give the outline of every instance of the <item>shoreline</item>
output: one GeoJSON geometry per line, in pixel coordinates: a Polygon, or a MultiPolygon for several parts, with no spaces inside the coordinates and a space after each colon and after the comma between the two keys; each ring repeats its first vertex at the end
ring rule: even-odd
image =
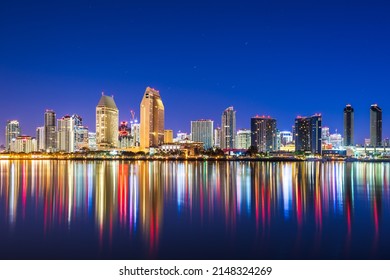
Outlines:
{"type": "Polygon", "coordinates": [[[168,157],[160,156],[102,156],[80,155],[69,155],[65,154],[61,155],[38,155],[34,154],[18,155],[2,154],[4,155],[0,155],[0,161],[15,160],[59,160],[82,161],[116,161],[120,160],[133,161],[222,161],[232,161],[237,162],[241,161],[250,162],[323,162],[321,163],[330,162],[347,162],[345,163],[361,162],[390,163],[390,158],[367,159],[347,158],[307,158],[285,157],[232,157],[228,156],[224,157],[196,156],[191,157],[177,156],[166,156],[168,157]]]}

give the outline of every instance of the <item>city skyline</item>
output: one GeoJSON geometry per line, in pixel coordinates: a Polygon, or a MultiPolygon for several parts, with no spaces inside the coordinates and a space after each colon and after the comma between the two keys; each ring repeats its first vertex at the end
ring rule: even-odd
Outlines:
{"type": "MultiPolygon", "coordinates": [[[[349,138],[353,137],[352,138],[352,142],[354,142],[355,132],[353,128],[355,125],[354,117],[352,115],[352,119],[346,122],[346,112],[351,110],[354,116],[354,110],[351,104],[347,104],[342,111],[344,118],[344,124],[343,129],[341,129],[342,134],[336,129],[333,134],[329,127],[322,124],[319,126],[326,130],[329,135],[341,135],[343,144],[341,145],[351,146],[366,146],[368,140],[371,144],[373,137],[377,139],[377,143],[369,146],[378,147],[386,146],[389,138],[385,135],[382,135],[383,128],[382,125],[382,109],[376,104],[372,104],[370,107],[369,117],[370,123],[370,133],[368,137],[365,137],[364,142],[360,143],[356,143],[349,145],[350,140],[346,139],[346,130],[350,134],[349,138]],[[374,126],[373,115],[373,108],[378,108],[380,112],[380,116],[379,125],[377,129],[375,124],[374,126]],[[352,129],[345,126],[351,126],[352,124],[352,129]],[[376,130],[380,131],[378,136],[376,130]],[[373,133],[375,130],[375,136],[373,133]]],[[[10,124],[17,123],[18,127],[18,134],[21,136],[26,136],[36,138],[37,142],[37,147],[39,147],[40,138],[38,130],[42,130],[44,138],[51,139],[54,137],[54,141],[53,143],[58,143],[54,146],[59,145],[57,148],[62,145],[57,137],[60,137],[61,133],[60,126],[59,124],[65,119],[70,118],[70,115],[66,115],[60,118],[56,118],[56,112],[48,108],[44,113],[44,126],[39,126],[35,128],[35,132],[31,135],[27,134],[22,131],[21,126],[19,120],[7,120],[4,137],[6,142],[8,138],[7,133],[10,124]],[[54,124],[58,124],[58,129],[56,125],[52,126],[52,122],[54,124]],[[44,128],[49,125],[48,129],[44,128]],[[53,136],[50,134],[52,132],[53,136]]],[[[110,125],[113,135],[110,136],[111,138],[116,140],[109,145],[102,145],[107,148],[111,145],[111,148],[121,148],[120,140],[119,135],[121,128],[125,122],[127,127],[127,120],[123,121],[119,121],[119,111],[114,100],[114,96],[108,96],[102,91],[101,97],[96,108],[96,118],[95,123],[96,131],[92,130],[87,127],[82,125],[82,117],[76,114],[73,114],[72,119],[76,117],[81,120],[77,125],[73,125],[77,130],[77,127],[84,129],[88,132],[96,134],[98,130],[97,128],[101,126],[97,120],[101,118],[97,116],[102,107],[106,108],[110,110],[115,109],[115,116],[113,120],[110,120],[110,125]]],[[[251,138],[256,137],[255,134],[256,134],[253,121],[257,119],[270,119],[270,116],[262,116],[256,115],[250,118],[250,123],[249,128],[240,128],[236,129],[236,112],[232,106],[224,110],[222,114],[222,118],[221,122],[223,122],[227,115],[232,115],[232,119],[231,121],[233,125],[235,133],[233,133],[234,137],[233,143],[237,141],[236,137],[239,130],[252,130],[252,134],[251,138]]],[[[145,95],[149,98],[149,94],[153,100],[155,94],[158,100],[158,104],[162,104],[155,106],[163,106],[156,111],[157,112],[162,111],[164,115],[164,107],[162,103],[160,95],[158,90],[153,89],[148,86],[145,91],[143,100],[140,106],[143,107],[145,103],[145,95]]],[[[289,132],[294,134],[294,127],[296,127],[296,123],[297,119],[306,118],[299,115],[295,119],[294,124],[291,130],[281,130],[276,124],[277,119],[273,118],[271,119],[275,121],[274,128],[275,132],[272,137],[272,141],[276,141],[276,131],[283,132],[289,132]]],[[[163,137],[168,130],[173,135],[173,129],[165,130],[162,128],[159,129],[163,132],[158,134],[159,139],[163,137]]],[[[189,135],[191,135],[192,128],[192,124],[201,121],[205,121],[200,119],[201,120],[191,120],[190,123],[189,135]]],[[[78,146],[83,147],[82,141],[85,141],[84,136],[83,136],[78,143],[72,143],[72,145],[78,146]]],[[[47,150],[54,151],[52,145],[47,146],[47,140],[44,140],[44,146],[47,150]]],[[[164,116],[160,117],[157,113],[156,124],[161,120],[164,127],[164,116]]],[[[141,124],[133,114],[131,118],[136,121],[134,124],[141,125],[141,124]]],[[[156,147],[163,143],[168,143],[164,140],[159,140],[159,144],[153,146],[156,147]]],[[[312,117],[317,116],[321,116],[321,124],[322,122],[322,113],[317,113],[312,117]]],[[[211,137],[212,139],[216,137],[214,129],[211,137]]],[[[176,133],[179,134],[185,131],[182,130],[177,130],[176,133]]],[[[58,149],[68,152],[73,151],[73,149],[68,150],[58,149]]],[[[276,147],[276,142],[270,146],[276,147]]],[[[256,143],[258,149],[263,150],[256,143]]],[[[220,129],[219,125],[218,127],[213,127],[216,129],[220,129]]],[[[207,120],[210,121],[214,124],[214,120],[207,120]]],[[[218,143],[215,147],[219,147],[218,143]]],[[[275,150],[275,148],[271,148],[271,150],[275,150]]],[[[132,122],[129,123],[133,126],[132,122]]],[[[69,133],[75,133],[74,131],[69,133]]],[[[214,144],[214,140],[211,142],[214,144]]],[[[69,143],[65,144],[69,146],[69,143]]],[[[5,145],[5,146],[7,150],[7,145],[5,145]]],[[[83,135],[84,131],[81,132],[83,135]]],[[[208,144],[206,146],[210,147],[208,144]]],[[[229,129],[229,126],[226,127],[229,129]]],[[[53,140],[50,140],[51,143],[53,140]]],[[[236,145],[232,145],[235,147],[236,145]]],[[[146,147],[144,144],[144,148],[146,147]]]]}
{"type": "MultiPolygon", "coordinates": [[[[0,90],[2,98],[0,121],[5,127],[7,120],[19,120],[23,134],[35,135],[35,128],[43,125],[42,112],[50,107],[59,116],[81,114],[85,125],[92,130],[95,125],[95,113],[96,93],[103,91],[114,96],[120,112],[120,121],[130,119],[130,110],[134,110],[139,120],[140,95],[146,85],[158,88],[164,97],[166,128],[190,132],[190,121],[200,119],[213,119],[215,127],[219,126],[220,112],[232,105],[237,112],[237,129],[250,128],[250,118],[257,114],[274,116],[280,130],[291,130],[295,116],[322,113],[324,126],[330,127],[330,132],[343,131],[343,107],[351,103],[354,109],[355,131],[355,142],[363,144],[365,139],[370,137],[370,125],[368,109],[371,104],[378,104],[383,110],[383,138],[390,136],[389,96],[390,86],[388,82],[390,59],[388,52],[390,41],[388,34],[390,5],[384,1],[375,6],[367,0],[351,5],[348,1],[320,2],[304,1],[292,4],[288,1],[256,2],[252,1],[230,2],[220,6],[216,3],[188,2],[184,6],[177,2],[168,3],[164,6],[147,3],[118,3],[114,6],[103,3],[82,3],[69,1],[65,4],[44,2],[22,5],[6,2],[0,12],[1,23],[0,36],[7,38],[0,47],[0,90]],[[149,21],[145,15],[158,16],[159,21],[149,21]]],[[[5,144],[4,128],[0,135],[0,143],[5,144]]]]}

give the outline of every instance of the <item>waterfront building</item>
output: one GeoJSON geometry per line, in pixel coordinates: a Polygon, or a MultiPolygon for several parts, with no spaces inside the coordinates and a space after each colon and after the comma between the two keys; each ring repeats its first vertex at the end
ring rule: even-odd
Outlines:
{"type": "Polygon", "coordinates": [[[12,140],[10,144],[10,150],[11,152],[20,153],[31,153],[37,151],[37,143],[36,139],[30,136],[18,136],[12,140]]]}
{"type": "Polygon", "coordinates": [[[332,149],[339,149],[343,147],[343,140],[344,140],[341,134],[337,133],[337,130],[336,133],[330,135],[330,143],[332,147],[332,149]]]}
{"type": "Polygon", "coordinates": [[[203,120],[191,121],[191,137],[192,141],[197,142],[202,142],[205,150],[209,149],[213,147],[213,121],[211,120],[205,120],[201,119],[203,120]]]}
{"type": "Polygon", "coordinates": [[[52,110],[46,110],[44,116],[44,125],[45,143],[45,150],[48,152],[55,152],[57,147],[56,130],[56,113],[52,110]]]}
{"type": "Polygon", "coordinates": [[[40,126],[42,127],[37,127],[36,131],[37,149],[39,151],[44,151],[45,149],[45,131],[44,126],[40,126]]]}
{"type": "Polygon", "coordinates": [[[6,144],[5,149],[6,147],[6,151],[10,151],[10,146],[13,140],[17,138],[17,137],[21,135],[21,130],[20,126],[19,121],[15,120],[9,120],[6,125],[5,132],[6,144]]]}
{"type": "Polygon", "coordinates": [[[221,146],[222,131],[221,127],[218,127],[214,129],[214,147],[218,148],[222,147],[221,146]]]}
{"type": "Polygon", "coordinates": [[[173,130],[164,130],[164,143],[173,143],[173,130]]]}
{"type": "Polygon", "coordinates": [[[277,137],[276,120],[268,116],[256,116],[251,118],[251,145],[257,148],[258,152],[263,152],[263,153],[277,150],[277,137]]]}
{"type": "Polygon", "coordinates": [[[280,141],[282,146],[286,146],[289,143],[293,142],[293,133],[290,131],[280,131],[279,133],[280,137],[280,141]]]}
{"type": "Polygon", "coordinates": [[[96,150],[97,150],[96,133],[94,132],[88,132],[88,146],[89,150],[95,151],[96,150]]]}
{"type": "Polygon", "coordinates": [[[184,132],[178,131],[176,138],[173,139],[173,142],[176,143],[184,140],[188,140],[190,139],[190,135],[188,133],[184,132]]]}
{"type": "Polygon", "coordinates": [[[77,124],[74,128],[74,139],[75,137],[74,144],[74,150],[77,151],[78,151],[89,148],[89,132],[88,128],[82,125],[77,126],[77,124]]]}
{"type": "Polygon", "coordinates": [[[388,138],[384,139],[384,141],[383,146],[386,147],[390,147],[390,139],[388,138]]]}
{"type": "Polygon", "coordinates": [[[324,127],[326,126],[322,127],[322,136],[321,134],[322,144],[325,145],[326,145],[330,144],[330,131],[329,127],[324,127]]]}
{"type": "Polygon", "coordinates": [[[239,149],[249,149],[249,148],[251,145],[251,130],[247,129],[241,129],[237,131],[236,140],[236,148],[239,149]]]}
{"type": "Polygon", "coordinates": [[[157,147],[164,143],[164,107],[159,91],[151,88],[147,87],[140,105],[140,144],[141,148],[157,147]]]}
{"type": "Polygon", "coordinates": [[[122,121],[119,126],[119,147],[123,149],[124,148],[128,148],[132,147],[133,139],[132,141],[131,129],[128,125],[128,122],[126,121],[122,121]]]}
{"type": "Polygon", "coordinates": [[[230,107],[229,107],[223,112],[221,120],[221,136],[220,145],[221,149],[234,149],[235,147],[236,124],[236,112],[232,106],[230,107]]]}
{"type": "Polygon", "coordinates": [[[344,145],[347,146],[353,146],[354,144],[354,111],[353,107],[349,104],[344,108],[344,145]]]}
{"type": "Polygon", "coordinates": [[[136,119],[134,122],[131,122],[131,129],[132,143],[132,147],[139,147],[140,145],[140,125],[136,119]]]}
{"type": "Polygon", "coordinates": [[[298,116],[295,120],[295,128],[296,132],[295,149],[297,151],[305,152],[309,152],[315,154],[321,155],[322,149],[322,143],[321,139],[322,135],[322,118],[320,114],[309,117],[304,117],[298,116]]]}
{"type": "Polygon", "coordinates": [[[74,152],[74,141],[75,137],[74,132],[74,120],[71,116],[67,115],[57,120],[57,139],[58,141],[57,150],[61,152],[71,153],[74,152]]]}
{"type": "Polygon", "coordinates": [[[376,104],[372,104],[370,110],[370,145],[375,148],[376,147],[381,147],[382,145],[382,109],[376,104]]]}
{"type": "Polygon", "coordinates": [[[114,148],[118,147],[118,133],[119,115],[119,111],[114,101],[113,97],[107,96],[102,93],[102,96],[96,108],[96,144],[98,149],[105,149],[114,148]]]}

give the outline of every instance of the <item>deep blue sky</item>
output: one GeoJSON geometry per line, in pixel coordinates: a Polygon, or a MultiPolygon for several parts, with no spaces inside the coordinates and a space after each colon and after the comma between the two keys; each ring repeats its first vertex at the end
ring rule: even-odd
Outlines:
{"type": "MultiPolygon", "coordinates": [[[[249,128],[250,116],[267,114],[277,119],[279,130],[290,129],[297,115],[311,115],[318,112],[323,113],[323,125],[342,131],[344,106],[350,102],[355,109],[356,137],[359,142],[369,136],[369,106],[377,102],[383,110],[383,137],[390,137],[390,4],[386,1],[270,1],[182,1],[15,1],[0,2],[0,124],[5,127],[7,119],[19,119],[24,134],[34,135],[36,127],[43,124],[43,115],[46,108],[54,109],[59,116],[76,113],[84,117],[85,124],[95,131],[95,107],[103,90],[109,95],[113,94],[120,111],[120,120],[129,120],[131,108],[139,114],[139,106],[146,85],[159,89],[165,106],[167,128],[189,132],[191,119],[211,118],[219,125],[222,111],[232,105],[237,111],[237,128],[249,128]]],[[[0,143],[4,143],[4,129],[0,129],[0,143]]]]}

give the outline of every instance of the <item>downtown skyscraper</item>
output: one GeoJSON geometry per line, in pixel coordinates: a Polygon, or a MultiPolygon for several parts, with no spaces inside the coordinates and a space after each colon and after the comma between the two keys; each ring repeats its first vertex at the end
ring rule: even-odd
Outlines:
{"type": "Polygon", "coordinates": [[[221,121],[221,133],[220,148],[223,149],[233,149],[235,148],[236,126],[236,112],[232,106],[226,109],[222,114],[221,121]]]}
{"type": "Polygon", "coordinates": [[[314,154],[321,155],[322,151],[322,119],[321,115],[316,115],[309,117],[300,117],[300,116],[295,119],[295,147],[296,151],[307,152],[314,154]]]}
{"type": "Polygon", "coordinates": [[[71,116],[67,115],[57,120],[57,137],[58,141],[57,150],[61,152],[65,152],[69,153],[74,152],[74,129],[75,123],[74,125],[74,120],[71,116]]]}
{"type": "Polygon", "coordinates": [[[164,107],[159,91],[151,88],[147,87],[143,96],[140,106],[140,144],[141,148],[145,148],[156,147],[164,143],[164,107]]]}
{"type": "Polygon", "coordinates": [[[44,116],[44,124],[45,146],[45,150],[48,152],[55,152],[57,147],[56,130],[56,113],[52,110],[46,110],[44,116]]]}
{"type": "Polygon", "coordinates": [[[7,121],[5,132],[6,140],[6,148],[5,146],[6,151],[10,151],[10,148],[12,141],[16,141],[14,140],[18,138],[17,137],[21,135],[21,131],[19,121],[15,120],[9,120],[11,121],[7,121]]]}
{"type": "Polygon", "coordinates": [[[192,141],[198,142],[202,142],[205,150],[209,149],[213,147],[213,131],[214,133],[213,125],[213,121],[211,120],[199,120],[195,121],[191,121],[191,131],[192,141]]]}
{"type": "Polygon", "coordinates": [[[257,148],[258,152],[263,152],[263,153],[277,150],[277,137],[276,124],[276,120],[270,117],[262,116],[256,116],[251,119],[251,145],[257,148]]]}
{"type": "Polygon", "coordinates": [[[96,144],[98,149],[103,149],[118,148],[118,141],[119,133],[118,129],[119,121],[119,111],[113,98],[114,97],[106,96],[103,92],[96,109],[96,144]]]}
{"type": "Polygon", "coordinates": [[[354,144],[354,110],[350,104],[348,104],[344,109],[344,145],[347,146],[353,146],[354,144]]]}
{"type": "Polygon", "coordinates": [[[370,108],[370,145],[373,147],[381,147],[382,145],[382,110],[377,104],[373,104],[370,108]]]}

